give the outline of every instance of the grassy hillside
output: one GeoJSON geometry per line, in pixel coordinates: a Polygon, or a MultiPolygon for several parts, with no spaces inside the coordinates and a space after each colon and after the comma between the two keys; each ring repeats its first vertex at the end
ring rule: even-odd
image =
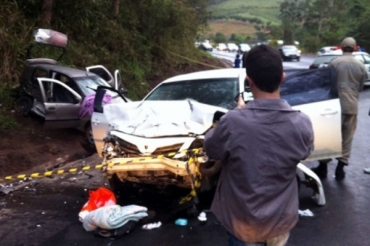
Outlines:
{"type": "Polygon", "coordinates": [[[254,21],[260,21],[265,24],[270,23],[277,26],[280,22],[279,17],[279,0],[229,0],[227,1],[213,5],[209,5],[208,9],[211,13],[212,18],[209,22],[211,28],[210,32],[216,34],[214,33],[220,32],[227,36],[231,35],[233,32],[241,35],[251,35],[255,32],[254,25],[257,23],[254,21]],[[248,21],[239,21],[242,20],[252,20],[252,22],[248,21]]]}
{"type": "Polygon", "coordinates": [[[223,34],[227,37],[229,37],[234,33],[241,35],[246,36],[254,34],[255,30],[255,29],[252,23],[241,21],[219,19],[221,20],[210,20],[209,23],[210,29],[209,33],[213,33],[214,34],[218,32],[219,32],[223,34]]]}

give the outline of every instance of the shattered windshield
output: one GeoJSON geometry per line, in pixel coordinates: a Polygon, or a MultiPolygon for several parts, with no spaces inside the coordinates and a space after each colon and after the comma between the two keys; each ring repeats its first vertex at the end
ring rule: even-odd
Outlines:
{"type": "Polygon", "coordinates": [[[98,76],[92,76],[90,77],[83,77],[75,78],[75,80],[78,86],[81,90],[84,95],[88,95],[93,94],[95,93],[98,86],[109,86],[109,84],[104,80],[98,76]]]}
{"type": "Polygon", "coordinates": [[[152,101],[161,100],[180,100],[191,99],[201,103],[207,104],[220,107],[227,109],[231,109],[235,108],[236,104],[234,98],[239,92],[239,87],[238,78],[217,78],[213,79],[192,80],[173,82],[169,83],[165,83],[156,88],[153,92],[146,97],[145,100],[154,100],[152,101]]]}

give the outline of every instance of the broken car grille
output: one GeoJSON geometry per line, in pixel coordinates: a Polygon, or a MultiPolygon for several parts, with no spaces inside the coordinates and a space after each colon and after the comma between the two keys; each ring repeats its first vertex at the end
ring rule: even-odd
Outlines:
{"type": "Polygon", "coordinates": [[[160,147],[155,150],[152,154],[153,155],[164,155],[171,152],[178,152],[181,147],[184,144],[182,143],[178,144],[177,144],[166,146],[160,147]]]}

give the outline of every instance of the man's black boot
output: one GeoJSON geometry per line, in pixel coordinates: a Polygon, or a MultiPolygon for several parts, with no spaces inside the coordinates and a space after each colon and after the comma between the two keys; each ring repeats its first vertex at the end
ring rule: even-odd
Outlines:
{"type": "Polygon", "coordinates": [[[323,179],[327,177],[327,162],[320,162],[319,160],[319,165],[317,167],[313,168],[310,169],[321,179],[323,179]]]}
{"type": "Polygon", "coordinates": [[[335,172],[335,179],[339,180],[343,180],[345,177],[344,166],[345,166],[347,165],[343,162],[339,161],[338,162],[335,172]]]}

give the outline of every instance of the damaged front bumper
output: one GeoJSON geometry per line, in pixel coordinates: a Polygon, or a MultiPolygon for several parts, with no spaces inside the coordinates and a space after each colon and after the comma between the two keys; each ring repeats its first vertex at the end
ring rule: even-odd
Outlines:
{"type": "Polygon", "coordinates": [[[142,153],[139,142],[146,138],[135,138],[123,140],[117,136],[123,137],[117,133],[113,133],[110,137],[106,138],[102,153],[104,158],[103,164],[106,174],[110,179],[114,174],[123,182],[130,182],[148,184],[152,184],[161,187],[172,185],[183,188],[194,188],[194,180],[200,180],[201,176],[199,170],[200,165],[206,162],[207,158],[202,149],[203,142],[202,137],[171,138],[163,139],[155,139],[155,144],[162,143],[162,145],[155,148],[149,145],[147,139],[146,144],[142,149],[149,149],[148,153],[142,153]],[[166,141],[168,145],[163,145],[166,141]]]}
{"type": "MultiPolygon", "coordinates": [[[[102,154],[103,153],[104,160],[103,164],[106,176],[111,180],[114,175],[122,182],[129,182],[154,185],[158,187],[165,187],[171,185],[192,190],[191,195],[185,199],[190,199],[203,190],[208,190],[216,185],[218,178],[209,178],[204,171],[205,166],[209,170],[218,166],[217,162],[209,160],[202,148],[203,144],[203,136],[187,138],[177,138],[176,142],[181,142],[181,144],[163,145],[163,142],[172,142],[163,138],[155,139],[155,143],[162,143],[161,147],[153,148],[150,154],[145,154],[139,151],[139,147],[135,148],[135,141],[128,141],[126,137],[124,142],[121,138],[123,135],[113,133],[110,137],[106,138],[102,154]],[[203,178],[202,173],[207,176],[203,178]]],[[[318,205],[322,206],[326,204],[325,196],[322,184],[318,176],[303,164],[299,163],[297,167],[297,178],[300,184],[304,184],[313,190],[313,198],[318,205]],[[302,179],[299,178],[298,172],[304,173],[302,179]]],[[[151,142],[145,138],[140,138],[146,143],[151,142]]],[[[151,148],[148,145],[147,149],[151,148]]]]}

